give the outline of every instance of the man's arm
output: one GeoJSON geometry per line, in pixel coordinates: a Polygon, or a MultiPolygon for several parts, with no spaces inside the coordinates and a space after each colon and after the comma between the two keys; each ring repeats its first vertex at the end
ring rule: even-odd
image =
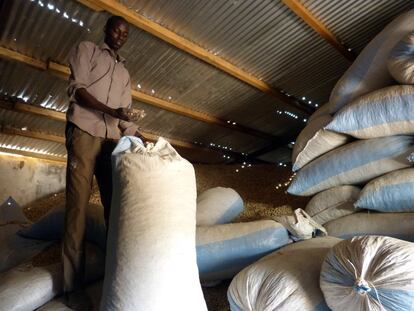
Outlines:
{"type": "Polygon", "coordinates": [[[130,120],[128,114],[130,110],[126,108],[122,108],[114,109],[101,103],[84,88],[78,88],[75,92],[75,98],[78,104],[82,106],[102,112],[107,114],[115,118],[126,121],[130,120]]]}
{"type": "MultiPolygon", "coordinates": [[[[135,136],[139,138],[145,143],[146,141],[142,134],[140,132],[139,126],[136,124],[132,122],[121,119],[119,123],[119,127],[121,131],[123,136],[135,136]]],[[[131,86],[130,78],[125,86],[121,99],[121,107],[124,107],[130,109],[132,105],[131,86]]]]}

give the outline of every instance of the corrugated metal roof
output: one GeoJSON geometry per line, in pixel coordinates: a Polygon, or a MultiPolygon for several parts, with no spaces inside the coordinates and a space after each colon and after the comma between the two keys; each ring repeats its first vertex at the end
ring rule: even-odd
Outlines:
{"type": "Polygon", "coordinates": [[[0,133],[0,147],[13,150],[20,150],[49,155],[62,157],[66,157],[66,150],[63,144],[36,139],[18,136],[13,136],[0,133]]]}
{"type": "Polygon", "coordinates": [[[410,9],[414,8],[414,1],[404,0],[394,0],[390,1],[378,0],[372,0],[368,1],[360,0],[351,0],[347,1],[337,0],[328,1],[324,0],[302,0],[301,3],[311,11],[313,15],[329,28],[334,34],[338,38],[345,43],[348,47],[352,48],[358,52],[379,32],[394,18],[398,15],[410,9]]]}
{"type": "MultiPolygon", "coordinates": [[[[272,85],[279,87],[291,94],[320,105],[326,102],[332,87],[349,65],[346,60],[283,4],[277,0],[252,1],[228,0],[207,1],[197,0],[188,1],[174,0],[125,0],[121,2],[137,12],[179,34],[200,46],[272,85]]],[[[304,125],[305,116],[293,109],[287,109],[273,98],[206,63],[132,26],[129,40],[120,53],[128,59],[127,65],[135,87],[139,84],[142,91],[160,98],[181,104],[196,110],[276,135],[290,135],[299,131],[304,125]],[[291,111],[298,117],[292,117],[291,111]]],[[[1,46],[44,61],[49,58],[66,65],[71,48],[83,40],[101,42],[103,25],[109,14],[94,12],[75,1],[65,0],[15,0],[6,2],[6,15],[2,15],[1,46]]],[[[359,51],[392,17],[414,6],[414,2],[400,0],[346,1],[302,0],[303,4],[336,35],[351,47],[359,51]]],[[[222,145],[230,145],[240,152],[252,152],[267,145],[266,141],[221,127],[210,125],[139,103],[134,105],[145,108],[149,114],[142,124],[145,129],[185,140],[209,142],[222,145]]],[[[45,72],[28,68],[22,64],[0,61],[0,92],[21,97],[31,103],[62,111],[66,109],[66,83],[45,72]]],[[[19,114],[1,113],[0,118],[21,125],[25,124],[52,132],[62,130],[61,125],[20,118],[19,114]]]]}
{"type": "MultiPolygon", "coordinates": [[[[268,144],[265,140],[215,125],[209,124],[156,108],[140,102],[134,101],[135,106],[146,111],[147,115],[140,123],[143,129],[156,133],[161,136],[172,137],[190,142],[195,141],[208,145],[211,141],[217,145],[224,145],[232,147],[233,151],[249,153],[268,144]]],[[[66,93],[66,82],[48,73],[14,62],[0,60],[0,93],[20,98],[34,105],[61,111],[66,111],[68,101],[66,93]]],[[[3,112],[0,116],[0,122],[7,124],[14,124],[18,127],[26,127],[62,135],[64,130],[63,123],[59,124],[52,120],[45,120],[43,124],[40,117],[35,117],[29,122],[30,118],[26,114],[18,113],[3,112]],[[8,119],[9,115],[13,117],[8,119]]]]}
{"type": "MultiPolygon", "coordinates": [[[[262,126],[271,133],[289,133],[293,129],[304,125],[288,118],[275,116],[270,122],[259,122],[268,116],[270,111],[284,108],[276,103],[275,99],[199,60],[136,28],[131,28],[129,40],[121,53],[128,58],[127,66],[130,71],[135,87],[139,83],[143,91],[149,94],[154,90],[155,96],[178,103],[198,111],[202,111],[215,116],[233,120],[239,124],[255,127],[262,130],[262,126]]],[[[108,15],[102,14],[98,15],[78,4],[62,0],[53,3],[54,11],[38,5],[38,0],[32,2],[28,0],[17,0],[12,8],[13,16],[18,20],[24,17],[16,12],[25,12],[24,7],[30,7],[30,18],[43,21],[31,30],[31,38],[40,38],[35,40],[28,38],[25,23],[9,26],[2,36],[2,45],[28,55],[45,60],[49,58],[65,64],[72,46],[83,40],[100,41],[103,24],[108,15]],[[83,27],[71,21],[72,17],[84,23],[83,27]],[[65,13],[69,16],[68,20],[61,15],[65,13]],[[49,27],[56,24],[63,27],[49,27]],[[13,32],[6,32],[13,27],[13,32]]],[[[289,110],[301,115],[294,108],[289,110]]]]}
{"type": "MultiPolygon", "coordinates": [[[[306,96],[306,89],[316,89],[327,79],[338,78],[345,71],[349,64],[339,53],[315,33],[281,2],[272,0],[262,1],[233,1],[221,0],[217,1],[143,0],[126,0],[121,2],[147,17],[190,40],[270,84],[281,88],[298,97],[306,96]]],[[[328,98],[329,92],[322,88],[319,92],[324,95],[309,99],[320,104],[328,98]]]]}

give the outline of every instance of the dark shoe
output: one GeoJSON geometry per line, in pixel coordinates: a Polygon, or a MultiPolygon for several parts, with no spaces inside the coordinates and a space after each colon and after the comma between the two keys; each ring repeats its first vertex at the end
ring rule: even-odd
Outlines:
{"type": "Polygon", "coordinates": [[[65,294],[65,303],[67,306],[75,311],[91,311],[93,308],[93,306],[91,298],[87,295],[85,291],[79,290],[73,292],[65,294]]]}

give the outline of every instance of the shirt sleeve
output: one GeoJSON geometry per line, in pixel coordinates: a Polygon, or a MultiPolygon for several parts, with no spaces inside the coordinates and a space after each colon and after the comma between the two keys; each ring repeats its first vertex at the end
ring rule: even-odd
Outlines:
{"type": "Polygon", "coordinates": [[[71,73],[69,79],[69,85],[67,89],[67,93],[72,100],[74,96],[77,89],[82,88],[86,88],[89,83],[89,77],[91,70],[91,61],[94,53],[95,47],[94,43],[88,42],[82,42],[74,49],[69,58],[69,65],[71,73]]]}
{"type": "MultiPolygon", "coordinates": [[[[119,123],[119,127],[122,133],[122,136],[134,136],[136,132],[137,132],[139,127],[135,123],[122,120],[120,120],[119,123]]],[[[121,99],[121,107],[126,108],[131,108],[132,103],[130,78],[128,78],[128,82],[124,88],[121,99]]]]}

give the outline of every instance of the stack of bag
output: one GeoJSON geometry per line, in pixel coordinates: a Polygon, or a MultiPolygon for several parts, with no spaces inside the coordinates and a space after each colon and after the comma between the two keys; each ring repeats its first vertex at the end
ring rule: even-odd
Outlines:
{"type": "Polygon", "coordinates": [[[414,227],[409,225],[414,217],[410,212],[414,211],[414,146],[414,9],[401,15],[393,21],[368,44],[337,84],[331,93],[330,101],[312,115],[307,125],[298,137],[292,154],[293,170],[297,173],[288,189],[289,193],[301,196],[314,196],[309,203],[306,210],[314,219],[325,226],[330,235],[346,238],[354,235],[373,234],[389,235],[414,241],[414,227]],[[365,211],[387,212],[387,214],[369,213],[365,211]]]}
{"type": "Polygon", "coordinates": [[[197,199],[197,218],[196,239],[197,261],[200,277],[204,286],[214,285],[225,279],[230,279],[242,269],[262,257],[279,248],[292,242],[285,227],[273,220],[262,220],[240,223],[230,223],[243,211],[244,205],[242,198],[234,189],[217,187],[208,190],[199,195],[197,199]]]}
{"type": "Polygon", "coordinates": [[[414,28],[414,9],[398,17],[369,43],[335,87],[328,103],[311,116],[309,122],[296,141],[292,161],[296,175],[288,190],[292,195],[313,196],[306,208],[306,212],[317,222],[324,225],[331,237],[324,237],[298,242],[276,251],[244,269],[234,277],[228,291],[228,299],[232,311],[313,310],[411,310],[414,302],[414,251],[412,243],[378,235],[387,235],[414,241],[414,197],[414,135],[414,37],[411,33],[414,28]],[[342,241],[336,237],[351,237],[357,235],[370,235],[342,241]],[[388,212],[384,213],[362,212],[362,210],[388,212]],[[404,85],[396,85],[395,80],[404,85]]]}

